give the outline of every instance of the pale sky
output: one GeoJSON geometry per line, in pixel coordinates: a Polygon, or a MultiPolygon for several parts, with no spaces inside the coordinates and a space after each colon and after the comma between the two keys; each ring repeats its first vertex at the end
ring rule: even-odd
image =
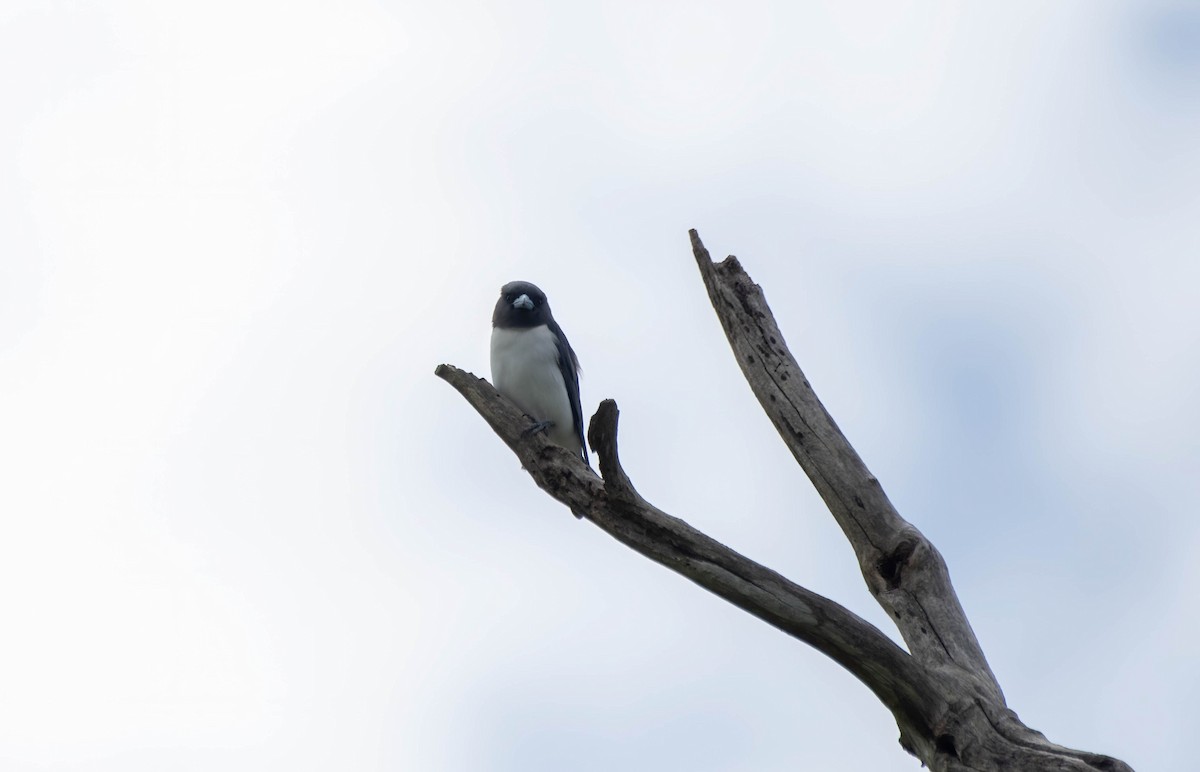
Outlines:
{"type": "Polygon", "coordinates": [[[696,227],[716,257],[735,252],[761,286],[810,381],[902,513],[936,542],[1012,709],[1056,743],[1118,756],[1140,770],[1186,770],[1198,724],[1200,490],[1200,6],[1187,2],[836,3],[204,2],[5,0],[0,6],[0,764],[5,771],[328,770],[439,772],[917,770],[888,714],[858,681],[819,654],[624,548],[541,493],[478,415],[432,372],[443,361],[486,375],[491,309],[501,283],[520,278],[542,286],[582,362],[585,414],[609,396],[622,407],[622,456],[632,480],[653,503],[899,636],[866,591],[849,546],[755,403],[706,301],[685,232],[696,227]]]}

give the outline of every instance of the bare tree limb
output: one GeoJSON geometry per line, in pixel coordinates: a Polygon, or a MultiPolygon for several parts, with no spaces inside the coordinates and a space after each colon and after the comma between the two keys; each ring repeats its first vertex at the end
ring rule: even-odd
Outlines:
{"type": "Polygon", "coordinates": [[[598,456],[604,479],[598,477],[577,457],[549,442],[543,434],[523,435],[531,422],[484,380],[444,363],[434,371],[464,395],[517,455],[537,484],[575,513],[591,521],[619,541],[787,633],[821,650],[860,679],[906,726],[919,727],[919,734],[929,733],[929,717],[936,709],[933,684],[911,657],[876,628],[838,604],[792,582],[649,504],[634,488],[620,465],[617,449],[618,410],[615,401],[605,400],[590,423],[589,442],[598,456]]]}
{"type": "Polygon", "coordinates": [[[695,231],[691,231],[692,248],[711,300],[743,372],[770,419],[823,498],[854,549],[869,590],[896,623],[910,651],[906,653],[879,630],[831,600],[811,592],[654,507],[642,498],[621,466],[617,451],[618,412],[614,401],[605,400],[591,422],[588,439],[598,457],[602,480],[577,456],[552,444],[542,433],[527,434],[532,422],[485,381],[450,365],[439,365],[435,373],[457,389],[511,448],[539,487],[622,543],[828,655],[862,681],[896,717],[902,746],[936,772],[1027,770],[1066,772],[1133,772],[1122,760],[1058,746],[1022,723],[1009,708],[953,589],[944,560],[930,542],[896,512],[878,483],[820,403],[788,349],[763,296],[734,257],[714,265],[695,231]]]}
{"type": "MultiPolygon", "coordinates": [[[[735,256],[715,264],[695,229],[688,232],[702,279],[737,361],[762,408],[827,505],[854,550],[868,589],[896,624],[912,655],[930,671],[938,674],[960,698],[953,711],[961,720],[978,709],[990,731],[980,732],[979,721],[951,720],[941,727],[940,745],[955,744],[958,753],[964,743],[981,744],[1010,764],[1018,757],[1031,769],[1060,768],[1059,763],[1082,763],[1086,769],[1128,769],[1124,762],[1055,745],[1027,726],[1011,711],[954,591],[944,559],[931,542],[897,512],[879,484],[822,404],[789,349],[760,288],[744,270],[735,256]]],[[[916,754],[933,767],[924,754],[916,754]]]]}
{"type": "Polygon", "coordinates": [[[972,675],[993,700],[1003,703],[1003,695],[954,592],[944,560],[923,534],[899,515],[879,484],[814,393],[803,372],[788,349],[762,292],[732,255],[719,265],[713,262],[695,230],[690,231],[694,255],[709,295],[738,363],[757,398],[787,446],[815,486],[854,549],[869,590],[898,627],[911,653],[932,670],[952,665],[972,675]]]}

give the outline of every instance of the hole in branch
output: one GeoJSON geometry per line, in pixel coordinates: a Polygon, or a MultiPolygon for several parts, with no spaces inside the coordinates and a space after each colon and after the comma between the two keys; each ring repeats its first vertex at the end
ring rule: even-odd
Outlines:
{"type": "Polygon", "coordinates": [[[878,573],[890,589],[896,589],[901,585],[903,570],[915,548],[915,542],[907,540],[901,540],[891,552],[883,557],[877,565],[878,573]]]}

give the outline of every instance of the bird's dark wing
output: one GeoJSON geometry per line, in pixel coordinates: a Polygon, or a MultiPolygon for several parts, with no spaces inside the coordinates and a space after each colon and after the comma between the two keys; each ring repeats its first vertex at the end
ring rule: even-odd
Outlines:
{"type": "Polygon", "coordinates": [[[579,369],[578,361],[565,335],[555,320],[551,320],[548,325],[556,340],[559,366],[568,395],[571,407],[575,431],[580,440],[583,460],[590,465],[584,427],[580,396],[578,375],[579,369]]]}

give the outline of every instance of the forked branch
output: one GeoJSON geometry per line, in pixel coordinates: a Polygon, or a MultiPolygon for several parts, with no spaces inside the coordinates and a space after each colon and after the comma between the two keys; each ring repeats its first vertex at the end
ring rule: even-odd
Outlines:
{"type": "Polygon", "coordinates": [[[577,456],[550,443],[543,434],[526,435],[531,421],[484,380],[449,365],[439,365],[435,373],[456,388],[493,428],[543,490],[626,545],[828,655],[865,683],[897,719],[902,746],[934,771],[1051,770],[1062,772],[1133,772],[1123,761],[1056,745],[1022,723],[1008,706],[952,587],[944,559],[920,531],[900,517],[873,476],[817,398],[786,344],[761,291],[732,256],[715,265],[695,231],[690,231],[693,251],[710,297],[737,360],[765,412],[826,503],[854,549],[869,590],[898,626],[910,652],[904,651],[879,630],[835,602],[807,590],[654,507],[637,492],[621,466],[617,450],[617,407],[612,400],[604,400],[591,422],[588,439],[599,460],[601,479],[577,456]]]}

